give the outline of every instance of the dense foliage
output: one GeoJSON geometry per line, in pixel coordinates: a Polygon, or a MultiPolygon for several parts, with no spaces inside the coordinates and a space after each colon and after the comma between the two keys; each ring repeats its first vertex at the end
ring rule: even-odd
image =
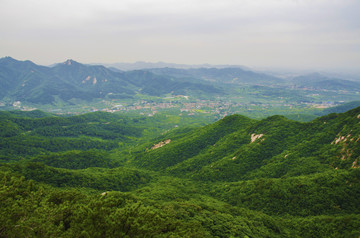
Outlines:
{"type": "Polygon", "coordinates": [[[69,117],[57,117],[37,111],[30,113],[0,112],[0,152],[2,163],[0,167],[0,237],[359,237],[360,233],[360,172],[359,167],[360,149],[360,107],[342,114],[331,114],[306,123],[296,122],[281,116],[272,116],[260,121],[237,115],[227,117],[215,123],[202,127],[173,128],[180,122],[174,117],[131,118],[109,113],[94,113],[69,117]]]}

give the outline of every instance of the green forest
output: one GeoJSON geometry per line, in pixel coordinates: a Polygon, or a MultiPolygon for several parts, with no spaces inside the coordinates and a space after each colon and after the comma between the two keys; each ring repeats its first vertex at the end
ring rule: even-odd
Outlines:
{"type": "Polygon", "coordinates": [[[57,116],[37,110],[29,112],[0,110],[0,237],[240,237],[245,238],[268,237],[360,237],[360,107],[342,113],[332,113],[307,122],[294,121],[283,116],[272,116],[258,120],[239,115],[228,116],[214,123],[193,117],[182,117],[160,114],[150,117],[133,116],[115,113],[97,112],[73,116],[57,116]]]}

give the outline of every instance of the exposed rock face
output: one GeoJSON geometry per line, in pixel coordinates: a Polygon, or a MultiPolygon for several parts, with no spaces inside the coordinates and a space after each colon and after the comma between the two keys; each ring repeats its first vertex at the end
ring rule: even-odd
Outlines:
{"type": "Polygon", "coordinates": [[[265,134],[260,134],[256,135],[255,133],[253,134],[251,134],[251,143],[255,142],[255,141],[260,138],[265,134]]]}
{"type": "Polygon", "coordinates": [[[156,144],[151,147],[152,150],[159,148],[165,145],[170,143],[171,141],[172,140],[168,139],[167,140],[159,142],[160,143],[156,144]]]}
{"type": "Polygon", "coordinates": [[[347,141],[350,136],[351,138],[351,134],[347,135],[346,137],[344,136],[340,136],[333,141],[332,144],[338,144],[338,143],[343,141],[346,142],[347,141]]]}

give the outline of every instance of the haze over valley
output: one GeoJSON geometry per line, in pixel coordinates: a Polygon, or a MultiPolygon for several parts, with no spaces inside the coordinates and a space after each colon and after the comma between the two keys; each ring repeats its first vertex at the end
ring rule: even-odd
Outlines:
{"type": "Polygon", "coordinates": [[[315,237],[320,238],[360,238],[360,0],[151,0],[101,0],[0,0],[0,237],[18,238],[27,237],[85,237],[89,238],[120,237],[263,238],[315,237]]]}
{"type": "Polygon", "coordinates": [[[21,61],[8,57],[0,58],[0,66],[2,70],[0,108],[5,109],[11,109],[30,110],[39,109],[59,114],[65,114],[72,113],[76,114],[97,111],[117,112],[151,116],[159,112],[168,112],[172,114],[193,116],[202,115],[213,121],[232,114],[241,114],[256,118],[277,114],[297,116],[301,120],[308,120],[322,114],[323,109],[344,105],[351,103],[354,107],[359,99],[360,81],[346,77],[342,78],[316,73],[287,77],[279,77],[241,67],[233,67],[173,68],[168,67],[139,69],[123,71],[113,67],[107,67],[100,65],[87,65],[71,60],[49,66],[41,66],[29,61],[21,61]]]}

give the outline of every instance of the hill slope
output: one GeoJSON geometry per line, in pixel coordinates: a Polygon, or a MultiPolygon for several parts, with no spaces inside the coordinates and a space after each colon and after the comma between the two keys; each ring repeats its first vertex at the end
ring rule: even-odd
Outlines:
{"type": "Polygon", "coordinates": [[[260,121],[237,115],[227,117],[213,124],[195,129],[181,129],[143,139],[143,124],[128,118],[106,113],[93,113],[69,118],[51,117],[37,113],[32,118],[5,112],[0,114],[3,163],[0,167],[0,209],[0,236],[9,237],[35,236],[42,237],[147,237],[349,237],[360,237],[360,210],[359,206],[360,180],[359,160],[360,156],[360,107],[344,113],[327,115],[307,123],[294,122],[281,116],[273,116],[260,121]],[[126,140],[136,142],[126,144],[126,140]]]}
{"type": "Polygon", "coordinates": [[[333,114],[320,118],[308,123],[303,123],[292,121],[280,116],[274,116],[258,121],[235,115],[227,117],[219,122],[193,132],[181,138],[174,139],[170,137],[164,139],[171,140],[170,144],[156,149],[151,149],[138,155],[130,162],[144,168],[169,171],[171,174],[185,177],[190,176],[203,180],[212,180],[237,181],[241,179],[246,179],[260,177],[279,177],[291,175],[302,175],[322,171],[330,166],[334,168],[339,167],[344,168],[357,167],[359,152],[355,145],[360,137],[359,119],[360,107],[343,114],[333,114]]]}

